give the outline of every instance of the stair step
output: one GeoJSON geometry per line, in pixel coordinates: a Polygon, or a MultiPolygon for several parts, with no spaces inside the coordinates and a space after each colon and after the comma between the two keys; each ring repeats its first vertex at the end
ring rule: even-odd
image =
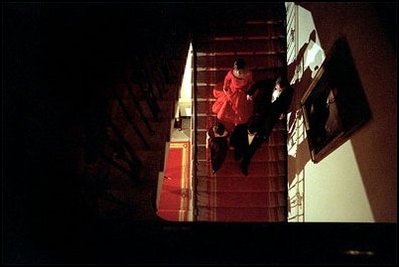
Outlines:
{"type": "Polygon", "coordinates": [[[197,84],[197,98],[200,99],[205,99],[209,98],[210,99],[214,99],[213,92],[213,90],[214,86],[206,85],[205,86],[203,85],[197,84]]]}
{"type": "MultiPolygon", "coordinates": [[[[197,129],[201,129],[206,130],[210,128],[216,121],[216,114],[212,113],[211,109],[207,114],[205,113],[201,113],[197,114],[197,129]]],[[[207,106],[206,104],[198,103],[198,108],[201,109],[202,112],[206,112],[208,110],[204,110],[205,108],[210,109],[209,105],[207,106]]],[[[273,131],[274,130],[280,129],[280,127],[278,128],[274,127],[273,131]]],[[[283,129],[280,130],[284,130],[284,127],[283,129]]],[[[212,104],[214,103],[209,103],[212,104]]]]}
{"type": "Polygon", "coordinates": [[[207,20],[211,19],[217,22],[219,21],[224,21],[225,26],[229,24],[230,21],[235,22],[230,18],[233,16],[242,23],[244,23],[247,21],[264,19],[271,20],[276,20],[281,18],[285,11],[285,6],[283,2],[268,2],[256,3],[250,2],[248,3],[229,5],[227,9],[225,3],[213,3],[213,8],[207,10],[207,14],[210,14],[206,18],[207,20]]]}
{"type": "MultiPolygon", "coordinates": [[[[281,161],[285,161],[286,159],[285,150],[284,146],[280,145],[272,146],[265,143],[257,150],[252,159],[251,162],[261,162],[268,161],[272,162],[281,161]]],[[[210,162],[209,154],[207,158],[206,153],[210,153],[206,151],[205,145],[200,145],[197,150],[198,156],[198,162],[210,162]]],[[[232,164],[230,163],[236,164],[234,158],[234,151],[230,150],[227,154],[225,161],[226,165],[227,163],[232,164]]]]}
{"type": "Polygon", "coordinates": [[[200,144],[205,145],[206,141],[206,137],[207,133],[206,131],[200,131],[202,132],[197,132],[197,144],[200,144]]]}
{"type": "MultiPolygon", "coordinates": [[[[271,135],[269,136],[270,140],[268,142],[263,144],[274,146],[272,145],[278,145],[282,144],[282,141],[276,141],[279,140],[284,140],[283,136],[279,137],[275,137],[272,135],[278,134],[282,135],[285,134],[286,129],[282,127],[277,127],[275,126],[272,131],[271,135]]],[[[203,136],[202,132],[207,132],[207,130],[208,129],[204,128],[197,127],[197,132],[203,136]]],[[[198,137],[198,142],[197,144],[201,146],[201,145],[205,145],[205,139],[199,139],[198,137]]],[[[206,116],[198,116],[197,119],[200,117],[207,118],[205,117],[209,117],[213,118],[217,115],[208,116],[204,115],[206,116]]],[[[234,130],[228,129],[229,133],[231,134],[234,130]]]]}
{"type": "MultiPolygon", "coordinates": [[[[265,177],[286,175],[286,162],[284,161],[267,162],[263,161],[251,161],[248,169],[248,173],[249,173],[247,177],[265,177]]],[[[242,173],[239,166],[239,162],[235,163],[225,162],[215,175],[217,176],[238,177],[243,177],[245,180],[245,176],[242,173]]],[[[210,164],[205,161],[199,161],[197,168],[197,176],[211,176],[211,169],[210,164]]]]}
{"type": "MultiPolygon", "coordinates": [[[[219,83],[224,81],[224,77],[226,76],[227,72],[228,71],[209,71],[205,72],[201,71],[197,73],[197,82],[200,83],[219,83]]],[[[276,77],[277,75],[281,70],[278,68],[269,68],[267,69],[260,70],[260,69],[253,71],[253,79],[254,81],[258,81],[264,79],[272,79],[276,77]]]]}
{"type": "Polygon", "coordinates": [[[216,117],[214,116],[198,116],[197,119],[197,128],[200,129],[209,129],[210,127],[210,126],[214,125],[216,121],[216,117]]]}
{"type": "MultiPolygon", "coordinates": [[[[280,67],[278,66],[283,66],[287,63],[284,55],[283,57],[282,54],[275,53],[277,54],[251,55],[253,54],[247,55],[241,55],[240,57],[244,59],[250,69],[255,68],[259,68],[273,66],[280,67]]],[[[236,56],[232,55],[208,56],[204,55],[197,57],[197,67],[203,67],[232,68],[236,56]]]]}
{"type": "Polygon", "coordinates": [[[203,206],[212,208],[215,207],[219,208],[222,207],[231,208],[229,207],[242,208],[248,208],[255,207],[260,208],[264,207],[266,208],[273,207],[286,206],[286,195],[282,192],[197,192],[197,200],[198,206],[203,206]]]}
{"type": "Polygon", "coordinates": [[[205,101],[198,101],[197,99],[197,113],[200,114],[206,114],[210,116],[215,115],[212,111],[212,105],[214,104],[215,100],[214,96],[213,98],[209,99],[205,99],[205,101]]]}
{"type": "Polygon", "coordinates": [[[215,177],[202,176],[198,177],[197,186],[197,192],[236,192],[238,188],[243,188],[247,192],[284,192],[287,188],[287,184],[284,176],[264,177],[250,177],[246,178],[238,177],[223,177],[219,176],[215,177]],[[215,186],[211,187],[213,182],[215,186]]]}
{"type": "MultiPolygon", "coordinates": [[[[285,152],[284,147],[280,146],[272,146],[266,144],[266,143],[262,145],[262,147],[258,149],[254,155],[251,160],[251,162],[262,162],[266,161],[273,162],[282,161],[286,161],[286,156],[285,152]]],[[[224,163],[235,164],[237,163],[234,159],[234,150],[230,150],[232,151],[228,152],[225,160],[224,163]]],[[[206,160],[210,161],[209,157],[208,159],[201,158],[200,161],[205,160],[206,160]]]]}
{"type": "Polygon", "coordinates": [[[284,39],[277,38],[275,39],[263,40],[249,39],[237,40],[231,39],[227,39],[218,41],[210,40],[206,42],[205,41],[197,43],[197,52],[210,53],[225,52],[248,51],[280,51],[285,50],[286,47],[284,39]]]}
{"type": "Polygon", "coordinates": [[[197,221],[210,221],[233,222],[286,222],[286,207],[255,208],[257,207],[246,207],[245,209],[239,208],[232,208],[220,207],[211,209],[207,207],[199,206],[198,209],[197,221]]]}
{"type": "MultiPolygon", "coordinates": [[[[198,67],[197,70],[198,73],[207,72],[221,72],[226,73],[231,70],[231,67],[198,67]]],[[[252,72],[267,71],[273,71],[280,68],[285,67],[283,66],[279,67],[273,66],[274,67],[264,66],[261,66],[257,67],[249,67],[249,70],[250,68],[252,72]]]]}
{"type": "Polygon", "coordinates": [[[226,56],[234,57],[255,56],[285,56],[286,52],[285,50],[268,51],[264,51],[244,50],[237,50],[239,51],[219,52],[197,52],[197,57],[228,57],[226,56]]]}
{"type": "MultiPolygon", "coordinates": [[[[273,130],[269,136],[268,140],[261,145],[263,146],[284,146],[286,142],[284,134],[284,130],[279,129],[277,128],[278,129],[273,129],[273,130]]],[[[206,141],[206,138],[202,138],[204,137],[204,134],[201,134],[201,136],[196,136],[198,137],[197,141],[197,145],[205,145],[206,141]]],[[[208,123],[209,127],[201,127],[201,129],[209,129],[213,124],[208,123]]],[[[203,117],[207,120],[210,118],[208,117],[203,117]]],[[[200,118],[202,117],[198,117],[199,123],[201,119],[200,118]]],[[[201,124],[205,124],[203,123],[201,122],[201,124]]]]}
{"type": "Polygon", "coordinates": [[[229,35],[231,36],[221,36],[210,38],[206,40],[200,41],[200,43],[215,42],[237,41],[270,41],[282,39],[284,40],[285,36],[286,35],[271,35],[273,36],[267,35],[245,36],[229,35]]]}
{"type": "Polygon", "coordinates": [[[284,24],[282,20],[269,21],[269,23],[247,23],[240,21],[235,22],[230,19],[229,21],[229,25],[223,25],[227,22],[218,21],[214,23],[210,22],[210,30],[199,35],[199,40],[203,40],[210,37],[231,36],[248,36],[248,37],[261,35],[266,36],[277,36],[281,33],[285,33],[285,28],[284,24]]]}

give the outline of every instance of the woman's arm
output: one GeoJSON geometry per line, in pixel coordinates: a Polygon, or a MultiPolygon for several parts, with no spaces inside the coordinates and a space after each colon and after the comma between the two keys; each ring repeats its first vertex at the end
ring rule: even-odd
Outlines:
{"type": "Polygon", "coordinates": [[[231,69],[226,75],[224,79],[223,90],[226,94],[231,94],[230,90],[230,86],[232,77],[231,78],[232,73],[231,75],[231,69]]]}

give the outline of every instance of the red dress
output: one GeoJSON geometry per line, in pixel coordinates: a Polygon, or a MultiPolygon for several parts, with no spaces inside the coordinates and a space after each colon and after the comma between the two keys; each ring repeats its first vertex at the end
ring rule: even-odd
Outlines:
{"type": "Polygon", "coordinates": [[[223,86],[226,88],[226,94],[222,89],[220,83],[215,86],[213,93],[216,98],[216,100],[212,107],[212,112],[216,113],[218,119],[222,122],[230,124],[239,124],[246,123],[252,114],[253,110],[253,105],[252,101],[248,101],[246,97],[247,91],[253,82],[252,77],[252,72],[248,71],[244,73],[243,77],[237,77],[233,74],[233,70],[230,70],[225,77],[223,86]]]}

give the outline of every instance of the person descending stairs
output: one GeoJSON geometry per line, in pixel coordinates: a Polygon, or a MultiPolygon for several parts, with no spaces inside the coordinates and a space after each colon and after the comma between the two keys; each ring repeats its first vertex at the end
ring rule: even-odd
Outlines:
{"type": "MultiPolygon", "coordinates": [[[[275,79],[278,75],[285,75],[286,65],[286,44],[285,11],[284,3],[250,5],[251,12],[244,12],[248,17],[240,16],[240,10],[231,10],[227,15],[239,18],[226,24],[221,17],[210,20],[208,30],[200,33],[195,44],[196,64],[195,69],[196,73],[197,103],[195,107],[197,119],[196,139],[197,143],[197,168],[195,180],[196,220],[201,221],[246,222],[283,222],[287,220],[287,172],[286,133],[285,120],[278,121],[274,127],[268,141],[263,143],[253,157],[246,176],[241,172],[239,164],[234,159],[234,151],[230,148],[222,166],[214,174],[211,165],[210,151],[206,146],[206,132],[219,121],[212,109],[215,99],[213,91],[216,85],[223,83],[224,78],[237,58],[244,59],[248,67],[252,72],[254,82],[265,79],[275,79]]],[[[234,125],[225,125],[231,134],[234,125]]]]}

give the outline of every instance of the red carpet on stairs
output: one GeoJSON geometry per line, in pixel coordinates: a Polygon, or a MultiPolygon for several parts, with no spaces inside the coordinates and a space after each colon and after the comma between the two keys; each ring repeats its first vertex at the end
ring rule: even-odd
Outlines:
{"type": "Polygon", "coordinates": [[[171,142],[166,163],[163,182],[159,201],[159,205],[157,215],[164,219],[171,221],[185,221],[189,220],[189,211],[190,189],[191,185],[190,180],[190,142],[171,142]]]}
{"type": "MultiPolygon", "coordinates": [[[[216,174],[212,174],[209,151],[205,147],[205,133],[216,121],[216,117],[211,108],[215,100],[212,91],[216,85],[221,83],[237,57],[243,58],[247,63],[248,68],[252,70],[254,82],[264,79],[275,79],[278,74],[283,74],[286,70],[286,47],[285,8],[284,3],[265,4],[254,8],[248,17],[244,18],[239,14],[228,14],[232,17],[236,16],[241,19],[224,24],[216,18],[210,22],[210,31],[204,31],[198,36],[195,51],[197,58],[196,72],[197,102],[195,107],[197,118],[197,165],[195,189],[196,195],[196,220],[201,221],[246,222],[287,222],[287,169],[286,134],[285,119],[276,124],[268,141],[257,151],[250,164],[248,177],[243,175],[239,167],[239,162],[234,161],[233,150],[229,150],[226,160],[221,168],[216,174]]],[[[224,125],[230,130],[234,127],[224,125]]]]}
{"type": "Polygon", "coordinates": [[[233,150],[230,150],[224,163],[220,170],[215,175],[211,175],[209,158],[198,167],[197,196],[198,220],[213,221],[250,222],[279,222],[286,221],[286,193],[287,189],[286,176],[286,158],[284,142],[279,143],[273,143],[273,139],[278,140],[277,136],[283,135],[282,122],[274,128],[272,135],[275,135],[257,151],[249,167],[249,172],[248,176],[244,176],[239,169],[239,163],[233,160],[233,150]]]}

